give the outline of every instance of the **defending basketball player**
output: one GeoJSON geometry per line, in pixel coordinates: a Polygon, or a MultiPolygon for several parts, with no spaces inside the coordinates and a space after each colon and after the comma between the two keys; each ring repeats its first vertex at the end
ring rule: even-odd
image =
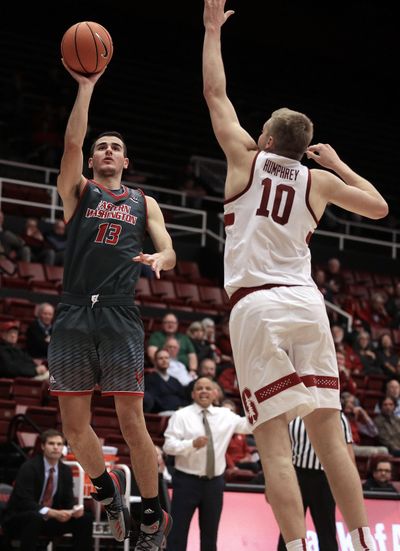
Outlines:
{"type": "Polygon", "coordinates": [[[312,279],[309,241],[328,203],[373,219],[385,217],[388,211],[386,202],[372,184],[357,174],[339,158],[334,149],[328,144],[310,145],[314,126],[307,115],[285,108],[274,111],[263,127],[257,143],[241,126],[226,92],[226,80],[221,51],[221,28],[234,11],[224,12],[225,0],[205,0],[203,64],[204,93],[216,137],[226,156],[228,165],[224,215],[226,230],[225,263],[225,288],[231,300],[230,334],[238,379],[248,419],[252,425],[265,476],[268,497],[289,551],[306,550],[303,506],[291,458],[288,422],[298,415],[304,417],[308,435],[324,467],[336,501],[347,523],[355,550],[375,550],[375,544],[369,530],[358,473],[350,459],[341,433],[338,371],[333,343],[323,299],[312,279]],[[328,170],[310,169],[300,163],[304,155],[328,170]]]}
{"type": "Polygon", "coordinates": [[[101,133],[93,143],[88,164],[93,173],[93,179],[87,179],[82,175],[83,159],[82,148],[87,130],[89,105],[95,85],[104,71],[87,76],[73,71],[63,64],[79,85],[75,102],[67,124],[63,153],[57,187],[63,203],[64,216],[68,226],[68,238],[65,256],[63,292],[58,309],[49,351],[50,389],[59,399],[64,434],[76,457],[90,478],[96,490],[92,497],[104,505],[112,533],[117,541],[122,541],[129,536],[130,514],[124,499],[126,481],[123,470],[117,469],[107,472],[99,440],[90,425],[92,392],[98,383],[104,395],[113,395],[121,431],[130,449],[133,469],[141,494],[142,508],[141,529],[135,551],[157,551],[163,544],[171,526],[171,517],[161,509],[158,497],[158,472],[156,451],[146,428],[143,412],[144,332],[138,309],[134,303],[134,286],[140,274],[140,262],[150,265],[158,278],[161,271],[173,268],[176,261],[171,239],[166,229],[162,213],[155,199],[145,196],[141,190],[126,188],[121,182],[123,171],[129,164],[126,147],[121,135],[113,131],[101,133]],[[143,243],[148,231],[157,253],[143,254],[143,243]]]}

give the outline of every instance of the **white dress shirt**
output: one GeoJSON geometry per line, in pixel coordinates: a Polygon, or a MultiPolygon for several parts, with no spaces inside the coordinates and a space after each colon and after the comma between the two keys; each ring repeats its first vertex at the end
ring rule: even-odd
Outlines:
{"type": "Polygon", "coordinates": [[[192,382],[193,378],[189,373],[188,370],[184,364],[178,360],[170,359],[169,366],[167,372],[169,375],[178,379],[182,386],[185,386],[192,382]]]}
{"type": "MultiPolygon", "coordinates": [[[[206,472],[206,458],[207,446],[198,449],[193,446],[193,440],[200,436],[205,436],[205,430],[203,422],[203,408],[194,403],[176,411],[171,417],[164,435],[165,439],[163,449],[166,454],[175,456],[175,467],[179,470],[189,474],[205,476],[206,472]]],[[[251,434],[251,428],[246,418],[236,414],[226,407],[219,407],[209,406],[207,410],[208,420],[213,437],[213,441],[215,457],[215,475],[218,476],[224,473],[226,466],[225,454],[234,433],[251,434]]]]}

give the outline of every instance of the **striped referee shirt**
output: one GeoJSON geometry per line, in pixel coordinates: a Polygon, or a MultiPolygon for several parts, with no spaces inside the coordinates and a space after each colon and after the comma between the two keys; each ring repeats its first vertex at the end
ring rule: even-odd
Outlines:
{"type": "MultiPolygon", "coordinates": [[[[323,470],[323,468],[311,444],[306,432],[304,423],[301,417],[297,417],[289,423],[289,430],[292,446],[292,459],[294,466],[306,469],[323,470]]],[[[350,426],[343,412],[340,412],[341,419],[341,423],[346,443],[353,443],[352,435],[350,426]]]]}

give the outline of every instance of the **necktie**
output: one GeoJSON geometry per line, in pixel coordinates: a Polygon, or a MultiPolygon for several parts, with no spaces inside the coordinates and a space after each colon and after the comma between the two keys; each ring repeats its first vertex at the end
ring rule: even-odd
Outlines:
{"type": "Polygon", "coordinates": [[[206,436],[208,437],[206,461],[206,474],[207,478],[212,479],[215,475],[215,454],[214,450],[213,439],[209,424],[207,418],[207,410],[203,410],[203,421],[205,429],[206,436]]]}
{"type": "Polygon", "coordinates": [[[42,500],[42,505],[45,507],[51,507],[53,500],[54,478],[54,470],[55,470],[52,466],[49,470],[49,474],[44,492],[42,500]]]}

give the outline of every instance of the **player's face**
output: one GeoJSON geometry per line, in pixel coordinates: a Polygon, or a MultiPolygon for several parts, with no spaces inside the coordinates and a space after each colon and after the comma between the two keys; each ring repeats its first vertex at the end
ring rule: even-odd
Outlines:
{"type": "Polygon", "coordinates": [[[125,157],[124,150],[124,144],[120,138],[113,136],[102,136],[96,143],[94,148],[93,155],[89,160],[89,168],[93,168],[94,172],[106,176],[112,176],[121,172],[128,167],[129,160],[125,157]]]}

